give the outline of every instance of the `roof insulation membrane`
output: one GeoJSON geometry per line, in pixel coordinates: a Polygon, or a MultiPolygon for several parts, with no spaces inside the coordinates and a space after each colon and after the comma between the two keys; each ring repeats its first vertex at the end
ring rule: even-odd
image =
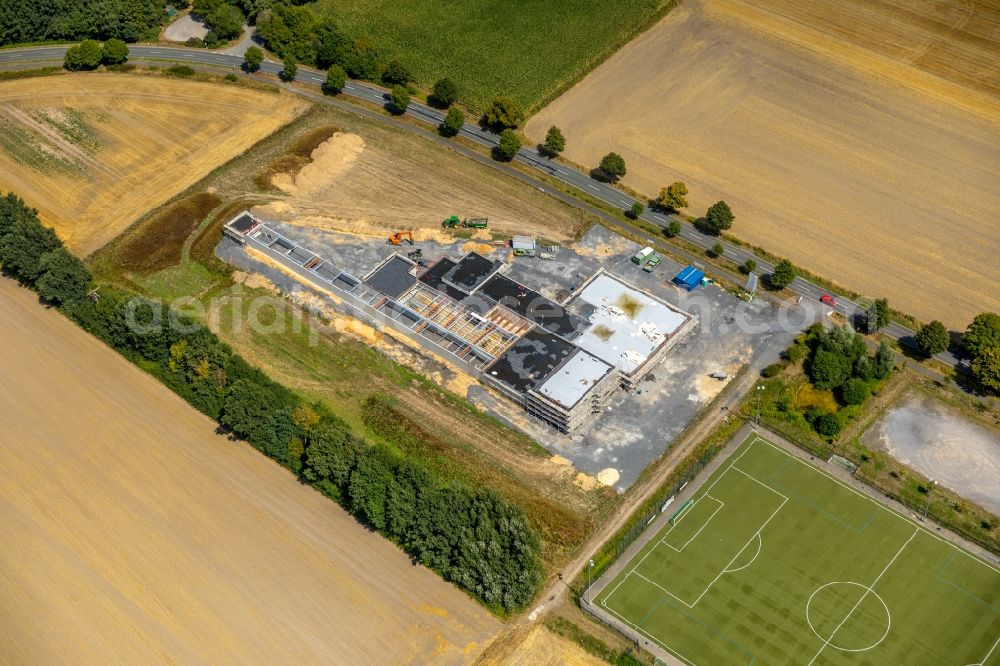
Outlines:
{"type": "Polygon", "coordinates": [[[570,409],[580,401],[593,386],[613,370],[612,366],[583,350],[578,349],[572,356],[539,385],[536,391],[542,395],[560,404],[566,409],[570,409]]]}
{"type": "Polygon", "coordinates": [[[575,309],[587,312],[590,325],[574,342],[584,349],[627,374],[633,372],[647,360],[657,348],[685,324],[687,316],[671,308],[665,303],[629,286],[608,274],[601,274],[584,287],[569,305],[575,309]]]}

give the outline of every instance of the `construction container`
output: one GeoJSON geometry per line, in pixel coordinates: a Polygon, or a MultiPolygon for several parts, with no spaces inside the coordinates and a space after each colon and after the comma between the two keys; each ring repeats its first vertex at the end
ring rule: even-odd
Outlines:
{"type": "Polygon", "coordinates": [[[654,249],[651,247],[645,247],[634,255],[631,260],[635,264],[641,266],[654,254],[654,249]]]}
{"type": "Polygon", "coordinates": [[[532,236],[512,236],[511,244],[514,256],[534,256],[536,248],[535,240],[532,236]]]}

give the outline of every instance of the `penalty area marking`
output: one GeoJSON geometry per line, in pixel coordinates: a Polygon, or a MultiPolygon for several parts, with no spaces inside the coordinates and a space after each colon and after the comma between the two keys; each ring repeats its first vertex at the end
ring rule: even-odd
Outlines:
{"type": "MultiPolygon", "coordinates": [[[[750,566],[760,554],[762,546],[762,538],[759,532],[755,535],[757,542],[757,551],[751,560],[746,564],[740,567],[733,569],[726,568],[722,573],[732,573],[740,571],[750,566]]],[[[745,545],[743,550],[747,549],[745,545]]]]}
{"type": "Polygon", "coordinates": [[[695,504],[690,505],[692,508],[686,511],[671,527],[660,540],[658,544],[662,544],[670,548],[679,553],[683,551],[705,528],[714,517],[725,505],[725,503],[710,495],[706,494],[698,499],[710,499],[719,504],[712,513],[708,517],[697,531],[678,549],[671,544],[666,542],[667,537],[680,522],[680,518],[683,518],[690,514],[695,504]]]}

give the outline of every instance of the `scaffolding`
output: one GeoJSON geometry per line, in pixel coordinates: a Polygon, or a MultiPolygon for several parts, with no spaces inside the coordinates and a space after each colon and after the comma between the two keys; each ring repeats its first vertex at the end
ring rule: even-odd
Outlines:
{"type": "Polygon", "coordinates": [[[400,303],[428,321],[479,348],[491,356],[496,357],[503,353],[525,332],[531,328],[531,323],[519,315],[498,305],[493,305],[485,315],[480,315],[467,306],[446,294],[421,283],[417,283],[399,298],[400,303]]]}

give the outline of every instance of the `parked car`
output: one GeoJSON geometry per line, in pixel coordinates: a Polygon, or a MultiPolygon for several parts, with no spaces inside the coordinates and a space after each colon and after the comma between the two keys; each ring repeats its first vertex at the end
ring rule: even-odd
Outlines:
{"type": "Polygon", "coordinates": [[[821,302],[831,307],[836,307],[837,303],[835,299],[829,294],[824,294],[820,299],[821,302]]]}
{"type": "Polygon", "coordinates": [[[661,257],[655,255],[649,259],[643,267],[643,271],[650,273],[660,264],[662,260],[661,257]]]}

